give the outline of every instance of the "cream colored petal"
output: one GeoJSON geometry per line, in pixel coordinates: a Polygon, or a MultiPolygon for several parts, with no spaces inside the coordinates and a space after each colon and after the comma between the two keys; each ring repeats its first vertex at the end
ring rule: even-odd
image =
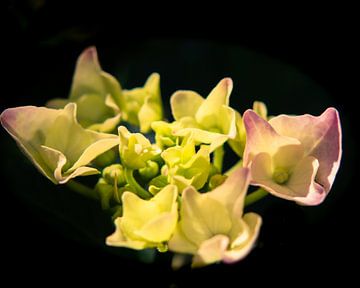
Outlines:
{"type": "Polygon", "coordinates": [[[225,181],[225,182],[210,192],[206,193],[207,196],[217,201],[226,207],[230,214],[232,214],[237,218],[241,217],[243,209],[244,203],[244,198],[245,198],[250,180],[250,173],[249,169],[245,168],[237,168],[225,181]]]}
{"type": "Polygon", "coordinates": [[[84,166],[88,164],[98,156],[116,146],[119,145],[119,138],[114,135],[112,135],[116,137],[112,137],[107,139],[101,139],[92,144],[85,149],[78,160],[77,160],[69,170],[72,171],[80,167],[80,166],[84,166]]]}
{"type": "Polygon", "coordinates": [[[187,238],[192,242],[199,245],[204,241],[212,237],[212,235],[221,234],[226,234],[230,231],[232,223],[230,214],[224,206],[219,202],[209,197],[205,194],[201,194],[192,187],[190,186],[183,191],[182,199],[181,212],[182,221],[181,222],[181,228],[187,238]]]}
{"type": "MultiPolygon", "coordinates": [[[[246,213],[243,218],[244,221],[247,226],[247,230],[248,236],[246,240],[242,240],[240,245],[224,252],[222,260],[226,263],[233,263],[242,259],[249,254],[254,245],[255,242],[259,234],[260,228],[262,223],[262,219],[258,214],[254,213],[246,213]]],[[[243,237],[240,234],[239,237],[243,237]]]]}
{"type": "Polygon", "coordinates": [[[108,118],[104,121],[101,123],[94,124],[88,127],[88,129],[104,133],[110,132],[115,130],[120,121],[121,117],[121,115],[119,114],[112,117],[108,118]]]}
{"type": "Polygon", "coordinates": [[[114,105],[109,105],[109,103],[107,99],[106,98],[105,104],[110,107],[112,107],[115,111],[120,108],[120,110],[124,110],[125,108],[125,101],[121,86],[117,79],[108,73],[103,71],[101,71],[100,75],[104,84],[107,97],[111,97],[115,104],[115,108],[114,105]]]}
{"type": "Polygon", "coordinates": [[[179,120],[184,117],[195,117],[195,115],[201,104],[204,100],[203,96],[202,98],[197,92],[192,91],[181,90],[176,92],[171,96],[170,101],[171,108],[172,114],[175,120],[179,120]]]}
{"type": "Polygon", "coordinates": [[[71,179],[80,176],[86,176],[98,174],[100,173],[97,169],[90,167],[79,167],[72,172],[70,173],[65,173],[62,178],[58,178],[59,184],[64,184],[70,180],[71,179]]]}
{"type": "Polygon", "coordinates": [[[225,252],[229,243],[229,238],[224,235],[217,235],[205,241],[200,245],[199,249],[193,259],[192,264],[193,268],[201,267],[206,265],[214,263],[223,259],[224,252],[225,252]]]}

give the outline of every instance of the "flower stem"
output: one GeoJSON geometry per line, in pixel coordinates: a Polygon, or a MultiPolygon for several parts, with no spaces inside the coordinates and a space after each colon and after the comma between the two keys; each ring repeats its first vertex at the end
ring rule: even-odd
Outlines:
{"type": "Polygon", "coordinates": [[[134,188],[135,188],[136,192],[141,198],[146,199],[150,199],[152,196],[152,194],[143,188],[136,180],[133,175],[133,172],[134,170],[126,168],[125,169],[125,177],[128,184],[134,188]]]}
{"type": "Polygon", "coordinates": [[[66,185],[67,187],[81,195],[94,200],[99,200],[98,195],[95,190],[90,188],[83,184],[74,180],[71,180],[66,183],[66,185]]]}
{"type": "Polygon", "coordinates": [[[214,152],[213,164],[217,169],[219,172],[220,173],[222,172],[223,160],[224,154],[224,150],[223,146],[219,146],[214,152]]]}
{"type": "Polygon", "coordinates": [[[237,163],[224,173],[225,175],[229,176],[238,168],[243,166],[243,161],[241,160],[240,159],[237,163]]]}
{"type": "Polygon", "coordinates": [[[248,206],[260,200],[269,194],[267,191],[262,188],[260,188],[250,194],[246,196],[245,201],[245,206],[248,206]]]}

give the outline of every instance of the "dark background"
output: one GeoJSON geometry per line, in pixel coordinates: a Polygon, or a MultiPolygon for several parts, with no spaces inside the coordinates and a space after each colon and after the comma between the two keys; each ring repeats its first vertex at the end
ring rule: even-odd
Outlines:
{"type": "Polygon", "coordinates": [[[235,81],[231,105],[242,112],[258,99],[267,102],[270,114],[319,114],[329,106],[334,106],[339,110],[344,132],[344,152],[342,164],[333,189],[324,203],[318,207],[301,207],[286,201],[271,199],[252,208],[262,214],[264,222],[257,248],[242,262],[231,266],[217,265],[194,271],[186,269],[176,272],[170,270],[168,256],[162,255],[153,265],[141,264],[104,247],[101,241],[107,231],[112,231],[111,223],[95,204],[85,200],[63,188],[55,187],[29,165],[4,130],[0,130],[2,187],[1,214],[1,258],[6,268],[1,273],[13,281],[24,280],[47,283],[48,276],[55,281],[79,281],[83,283],[89,280],[119,281],[119,285],[129,278],[134,284],[144,280],[155,283],[157,287],[187,287],[196,282],[210,284],[222,279],[230,286],[234,281],[251,281],[255,283],[265,280],[282,284],[288,276],[295,282],[331,281],[337,279],[347,282],[352,275],[351,260],[357,260],[358,243],[355,238],[357,188],[352,184],[358,169],[353,168],[357,157],[355,141],[356,126],[354,97],[358,97],[358,90],[354,89],[355,78],[352,69],[355,65],[354,28],[355,22],[349,13],[338,8],[329,11],[327,6],[317,12],[312,7],[292,8],[279,17],[267,11],[247,20],[248,12],[259,12],[245,7],[238,10],[224,3],[213,6],[211,13],[184,2],[176,3],[171,7],[128,3],[119,7],[102,1],[95,4],[42,1],[8,1],[6,5],[5,28],[3,33],[2,90],[0,109],[24,105],[42,105],[51,98],[67,96],[76,59],[83,49],[96,44],[103,69],[120,78],[123,86],[130,88],[141,85],[150,73],[156,71],[162,75],[162,90],[164,102],[176,89],[193,89],[205,96],[222,77],[229,76],[235,81]],[[108,223],[92,231],[94,224],[108,223]],[[19,270],[19,277],[10,275],[19,270]],[[140,275],[133,278],[132,273],[140,275]]]}

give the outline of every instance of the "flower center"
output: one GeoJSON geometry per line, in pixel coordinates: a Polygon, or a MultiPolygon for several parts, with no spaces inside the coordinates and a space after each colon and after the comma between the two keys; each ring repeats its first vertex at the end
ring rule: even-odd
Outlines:
{"type": "Polygon", "coordinates": [[[283,184],[287,182],[289,178],[290,175],[289,175],[288,171],[283,168],[276,168],[273,173],[273,180],[278,184],[283,184]]]}

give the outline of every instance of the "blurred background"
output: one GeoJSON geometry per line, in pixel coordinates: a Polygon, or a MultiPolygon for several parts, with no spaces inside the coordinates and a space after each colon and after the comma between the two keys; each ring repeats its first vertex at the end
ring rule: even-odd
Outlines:
{"type": "Polygon", "coordinates": [[[135,259],[141,257],[135,253],[106,248],[103,243],[104,239],[113,229],[110,219],[97,204],[73,194],[65,188],[52,185],[31,166],[2,128],[0,132],[1,157],[2,205],[0,222],[2,227],[1,248],[6,271],[20,270],[36,281],[43,281],[45,275],[65,280],[75,276],[82,281],[95,278],[103,280],[130,279],[134,286],[139,280],[154,281],[158,287],[189,287],[195,283],[211,283],[215,279],[232,279],[258,281],[264,280],[252,275],[263,275],[280,283],[286,275],[305,282],[311,277],[323,281],[324,270],[328,281],[336,278],[349,279],[346,270],[351,268],[347,259],[354,256],[358,248],[354,233],[356,188],[352,184],[357,171],[353,167],[356,162],[355,139],[354,88],[355,78],[350,69],[355,58],[352,43],[352,19],[338,10],[335,15],[306,12],[300,20],[296,16],[299,10],[289,10],[284,19],[271,16],[245,19],[248,10],[243,7],[239,10],[225,4],[208,8],[215,10],[210,13],[184,2],[175,3],[171,6],[135,3],[121,3],[120,7],[106,1],[91,3],[37,0],[6,1],[2,46],[4,50],[2,62],[3,75],[0,111],[13,106],[31,105],[42,106],[48,99],[68,96],[76,60],[82,50],[91,45],[96,45],[103,69],[117,77],[125,88],[141,86],[151,72],[160,72],[162,93],[167,118],[171,119],[167,100],[177,89],[192,89],[205,97],[221,78],[228,76],[235,82],[230,104],[241,112],[251,107],[253,100],[265,101],[271,114],[321,114],[329,105],[339,109],[344,134],[343,161],[334,186],[326,201],[318,207],[301,207],[289,202],[272,198],[250,208],[261,213],[264,221],[257,248],[243,261],[231,266],[215,265],[194,272],[186,268],[176,272],[170,270],[169,255],[160,255],[151,266],[135,259]],[[133,272],[145,276],[137,278],[131,276],[133,272]],[[338,272],[340,266],[345,268],[343,273],[338,272]]]}

